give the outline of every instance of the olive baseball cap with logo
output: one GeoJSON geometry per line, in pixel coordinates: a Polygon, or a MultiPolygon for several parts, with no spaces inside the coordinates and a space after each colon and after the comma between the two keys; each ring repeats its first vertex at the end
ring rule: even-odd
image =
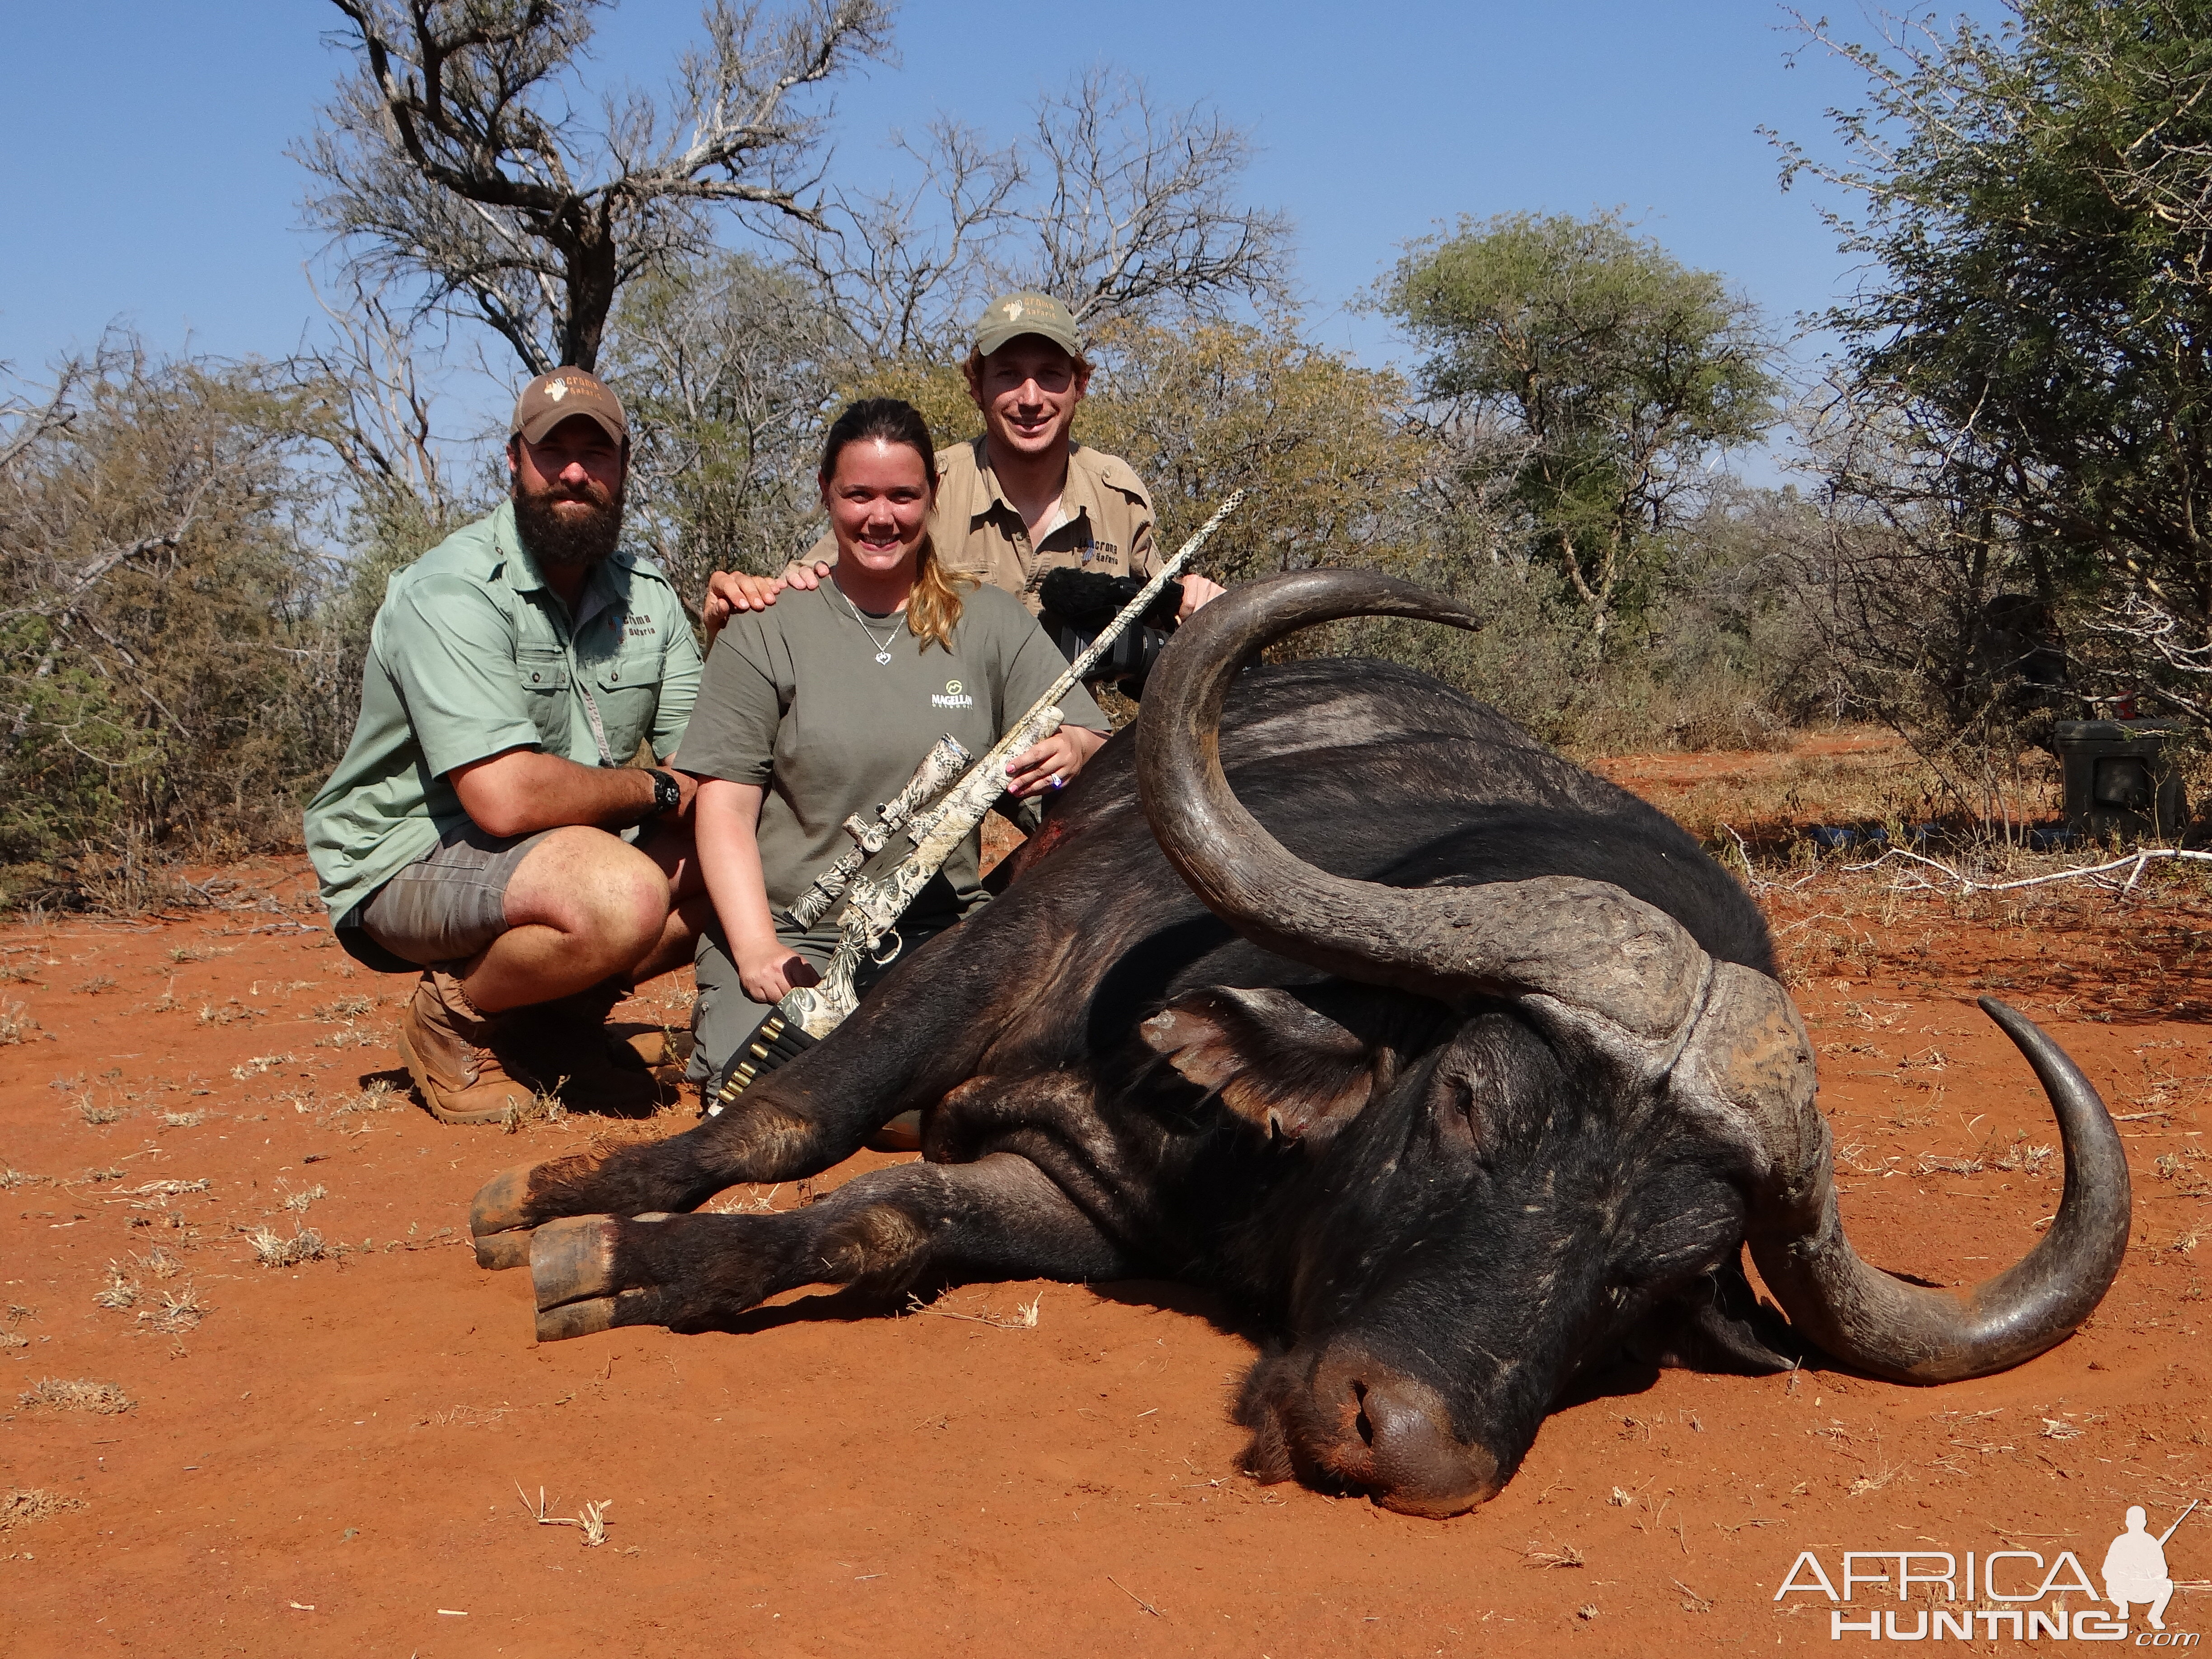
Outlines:
{"type": "Polygon", "coordinates": [[[602,381],[581,368],[565,367],[532,380],[524,389],[516,404],[510,430],[532,444],[539,443],[562,421],[580,415],[592,419],[617,444],[627,440],[626,416],[618,399],[602,381]]]}
{"type": "Polygon", "coordinates": [[[1083,338],[1069,308],[1057,298],[1036,291],[1022,291],[997,298],[986,309],[975,325],[973,344],[977,354],[987,357],[1020,335],[1034,334],[1050,341],[1075,358],[1083,356],[1083,338]]]}

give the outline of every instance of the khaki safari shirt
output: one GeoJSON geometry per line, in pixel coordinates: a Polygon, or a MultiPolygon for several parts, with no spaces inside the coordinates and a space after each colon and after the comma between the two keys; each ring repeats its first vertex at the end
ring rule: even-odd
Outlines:
{"type": "MultiPolygon", "coordinates": [[[[1012,597],[990,586],[966,592],[950,652],[912,635],[902,615],[858,620],[833,580],[815,590],[787,590],[767,611],[738,613],[717,638],[684,747],[683,769],[700,776],[766,786],[757,837],[769,904],[780,915],[853,842],[842,827],[848,815],[866,814],[903,788],[939,737],[949,732],[978,760],[1066,670],[1060,652],[1012,597]]],[[[949,924],[986,898],[979,874],[980,831],[971,833],[913,901],[907,915],[916,923],[949,924]]],[[[1060,697],[1065,723],[1104,733],[1109,724],[1079,684],[1060,697]]]]}
{"type": "MultiPolygon", "coordinates": [[[[981,437],[937,453],[940,485],[930,524],[933,545],[945,567],[1016,595],[1034,616],[1041,611],[1038,587],[1050,570],[1067,566],[1109,575],[1148,578],[1158,570],[1152,504],[1135,471],[1121,458],[1071,442],[1067,477],[1056,523],[1032,544],[1022,516],[1002,493],[986,456],[986,440],[981,437]]],[[[833,563],[837,556],[834,537],[824,535],[807,557],[833,563]]]]}
{"type": "Polygon", "coordinates": [[[604,756],[591,720],[595,708],[611,759],[626,763],[646,739],[662,757],[674,750],[692,711],[703,665],[676,592],[654,566],[618,551],[591,573],[574,619],[520,540],[510,502],[491,514],[455,533],[391,579],[373,625],[358,724],[341,764],[306,810],[305,838],[333,921],[345,915],[467,817],[447,775],[456,768],[516,748],[537,749],[592,766],[604,756]]]}

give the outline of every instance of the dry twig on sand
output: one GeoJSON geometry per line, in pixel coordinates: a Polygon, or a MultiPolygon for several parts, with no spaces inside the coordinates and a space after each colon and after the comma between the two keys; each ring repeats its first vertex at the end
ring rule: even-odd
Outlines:
{"type": "Polygon", "coordinates": [[[576,1516],[559,1516],[550,1514],[544,1490],[541,1486],[534,1509],[526,1491],[516,1482],[518,1497],[529,1516],[540,1526],[568,1526],[580,1528],[582,1547],[593,1547],[605,1542],[605,1515],[611,1506],[611,1499],[586,1504],[576,1516]]]}
{"type": "MultiPolygon", "coordinates": [[[[2212,853],[2175,848],[2145,848],[2103,863],[2002,882],[1981,882],[1938,859],[1893,847],[1870,861],[1844,866],[1850,872],[1870,871],[1895,858],[1938,872],[1962,895],[1978,892],[1990,893],[2018,890],[2086,878],[2124,896],[2134,890],[2151,861],[2174,860],[2212,863],[2212,853]],[[2113,880],[2110,873],[2131,866],[2133,869],[2124,883],[2113,880]]],[[[1943,891],[1942,884],[1910,872],[1896,885],[1900,891],[1943,891]]]]}
{"type": "Polygon", "coordinates": [[[1522,1547],[1522,1559],[1525,1567],[1543,1570],[1583,1567],[1586,1563],[1578,1547],[1571,1544],[1545,1547],[1533,1540],[1522,1547]]]}
{"type": "Polygon", "coordinates": [[[979,1323],[1003,1329],[1035,1328],[1038,1322],[1042,1296],[1041,1291],[1026,1302],[1017,1304],[1014,1313],[1002,1316],[994,1313],[987,1306],[981,1313],[963,1313],[933,1304],[924,1303],[918,1295],[908,1294],[904,1311],[913,1314],[926,1314],[945,1318],[979,1323]]]}
{"type": "Polygon", "coordinates": [[[1127,1595],[1143,1609],[1155,1617],[1164,1619],[1165,1616],[1157,1606],[1138,1595],[1109,1575],[1106,1581],[1127,1595]]]}

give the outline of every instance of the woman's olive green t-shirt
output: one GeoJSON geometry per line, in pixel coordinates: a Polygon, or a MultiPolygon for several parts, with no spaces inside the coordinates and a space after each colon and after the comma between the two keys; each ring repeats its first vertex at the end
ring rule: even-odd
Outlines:
{"type": "MultiPolygon", "coordinates": [[[[832,580],[815,590],[786,588],[767,611],[735,615],[714,644],[678,762],[692,775],[766,787],[757,836],[770,908],[780,915],[822,870],[854,844],[841,826],[850,814],[868,814],[904,787],[937,738],[949,732],[979,759],[1065,670],[1066,661],[1018,599],[992,586],[967,589],[951,651],[913,635],[902,614],[881,618],[854,613],[832,580]]],[[[970,835],[908,908],[915,921],[951,921],[981,901],[979,834],[970,835]]],[[[1106,733],[1110,724],[1079,684],[1059,699],[1066,723],[1106,733]]]]}

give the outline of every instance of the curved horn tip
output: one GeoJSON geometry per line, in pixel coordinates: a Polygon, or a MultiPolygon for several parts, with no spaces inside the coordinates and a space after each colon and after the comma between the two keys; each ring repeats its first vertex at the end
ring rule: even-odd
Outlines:
{"type": "Polygon", "coordinates": [[[2122,1139],[2100,1095],[2059,1044],[2025,1016],[1997,999],[1982,996],[1978,1004],[2010,1039],[2037,1074],[2059,1129],[2067,1172],[2057,1212],[2048,1231],[2022,1260],[1963,1293],[1918,1288],[1864,1263],[1839,1229],[1832,1186],[1823,1196],[1826,1230],[1803,1249],[1753,1238],[1753,1256],[1784,1310],[1819,1346],[1838,1358],[1900,1382],[1930,1383],[1982,1376],[2022,1363],[2066,1339],[2100,1304],[2122,1266],[2131,1226],[2131,1187],[2122,1139]]]}

